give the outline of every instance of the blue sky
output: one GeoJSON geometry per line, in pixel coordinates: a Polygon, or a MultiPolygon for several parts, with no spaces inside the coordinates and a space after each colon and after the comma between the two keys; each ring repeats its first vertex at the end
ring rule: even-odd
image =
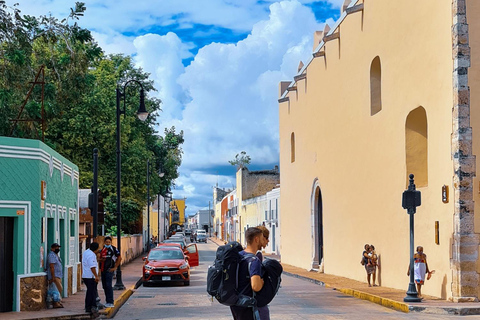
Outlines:
{"type": "MultiPolygon", "coordinates": [[[[122,53],[133,57],[136,65],[150,73],[157,90],[155,96],[162,100],[162,112],[159,118],[158,131],[163,133],[163,128],[173,126],[185,132],[183,163],[173,193],[176,198],[187,198],[187,214],[193,214],[199,209],[208,207],[208,202],[212,197],[212,187],[218,183],[219,187],[231,188],[235,183],[235,169],[227,163],[239,152],[246,151],[252,158],[251,170],[270,169],[279,162],[278,127],[278,83],[283,80],[292,80],[300,61],[307,62],[311,55],[313,47],[313,32],[322,30],[326,21],[331,27],[340,14],[340,7],[345,0],[327,0],[323,1],[301,0],[276,1],[272,0],[159,0],[114,1],[94,0],[85,2],[87,11],[78,24],[91,30],[96,40],[106,53],[122,53]]],[[[19,0],[19,6],[24,14],[38,15],[51,13],[57,17],[65,17],[74,4],[59,0],[19,0]]]]}

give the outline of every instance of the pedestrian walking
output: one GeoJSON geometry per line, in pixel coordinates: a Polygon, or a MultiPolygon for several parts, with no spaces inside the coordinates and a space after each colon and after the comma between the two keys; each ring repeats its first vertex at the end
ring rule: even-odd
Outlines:
{"type": "Polygon", "coordinates": [[[108,235],[104,240],[104,246],[100,253],[101,275],[102,286],[105,294],[106,299],[106,303],[104,306],[108,308],[114,307],[114,299],[113,288],[112,284],[115,271],[121,263],[121,257],[120,253],[116,247],[112,245],[112,238],[108,235]]]}
{"type": "MultiPolygon", "coordinates": [[[[422,284],[423,286],[425,282],[425,277],[428,273],[427,280],[430,279],[435,270],[430,271],[428,267],[426,254],[424,254],[422,246],[417,246],[417,253],[414,254],[414,280],[417,286],[418,297],[423,299],[421,291],[422,284]]],[[[407,272],[407,276],[411,275],[410,274],[410,264],[407,272]]]]}
{"type": "MultiPolygon", "coordinates": [[[[60,249],[61,246],[57,243],[52,243],[50,251],[47,257],[47,276],[49,287],[52,283],[57,287],[59,294],[60,298],[63,291],[62,279],[63,277],[63,270],[62,261],[59,255],[60,249]]],[[[60,301],[53,301],[53,308],[64,308],[60,301]]]]}
{"type": "Polygon", "coordinates": [[[96,242],[92,242],[89,248],[83,253],[82,258],[82,278],[87,288],[85,300],[85,311],[91,314],[95,317],[98,317],[98,311],[96,303],[97,293],[97,285],[99,280],[98,269],[97,253],[99,249],[99,244],[96,242]]]}
{"type": "MultiPolygon", "coordinates": [[[[264,239],[262,231],[258,228],[254,227],[249,227],[245,233],[245,238],[247,242],[246,250],[240,251],[240,255],[244,256],[245,259],[240,263],[238,280],[238,292],[242,292],[245,296],[254,297],[254,294],[262,289],[264,282],[261,276],[262,274],[261,263],[260,259],[256,256],[257,251],[261,250],[265,240],[264,239]]],[[[259,318],[253,316],[257,308],[234,306],[230,307],[234,320],[255,320],[259,318]]]]}

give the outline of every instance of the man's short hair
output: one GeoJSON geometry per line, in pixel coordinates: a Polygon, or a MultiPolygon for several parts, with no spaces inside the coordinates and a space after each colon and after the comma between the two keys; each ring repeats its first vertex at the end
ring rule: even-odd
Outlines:
{"type": "Polygon", "coordinates": [[[95,251],[99,248],[99,244],[96,242],[92,242],[89,247],[91,251],[95,251]]]}
{"type": "Polygon", "coordinates": [[[268,240],[270,232],[265,226],[261,225],[256,228],[260,229],[262,231],[263,235],[265,238],[266,239],[268,240]]]}
{"type": "Polygon", "coordinates": [[[245,237],[247,242],[247,244],[252,244],[255,238],[256,237],[263,234],[262,230],[256,227],[251,227],[247,229],[245,233],[245,237]]]}
{"type": "Polygon", "coordinates": [[[104,241],[108,240],[112,241],[112,238],[110,236],[106,236],[104,239],[104,241]]]}

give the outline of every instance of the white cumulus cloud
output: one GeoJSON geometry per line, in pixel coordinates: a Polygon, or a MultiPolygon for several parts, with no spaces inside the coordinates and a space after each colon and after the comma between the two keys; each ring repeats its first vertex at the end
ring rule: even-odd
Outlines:
{"type": "MultiPolygon", "coordinates": [[[[137,64],[153,75],[163,103],[164,114],[160,118],[160,127],[174,125],[185,132],[184,157],[181,169],[182,176],[176,181],[179,189],[175,195],[191,197],[195,194],[202,194],[199,186],[206,183],[213,185],[211,181],[206,182],[206,174],[184,174],[184,172],[195,172],[221,165],[226,165],[238,152],[245,150],[252,158],[254,164],[270,164],[278,162],[278,81],[292,79],[295,74],[300,60],[306,61],[311,57],[314,30],[322,30],[323,25],[317,22],[311,9],[294,0],[271,3],[268,19],[254,24],[250,33],[245,39],[233,44],[212,43],[200,49],[189,67],[183,68],[180,61],[186,57],[186,45],[181,43],[175,35],[156,36],[150,35],[137,38],[134,43],[137,49],[137,64]]],[[[209,192],[202,197],[211,197],[211,190],[203,190],[209,192]]]]}

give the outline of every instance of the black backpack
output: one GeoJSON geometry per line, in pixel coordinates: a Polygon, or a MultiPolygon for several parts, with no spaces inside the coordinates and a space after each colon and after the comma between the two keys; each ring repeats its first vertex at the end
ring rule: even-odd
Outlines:
{"type": "Polygon", "coordinates": [[[220,304],[231,306],[244,306],[242,307],[254,306],[256,303],[254,298],[243,295],[243,292],[238,292],[238,285],[239,267],[240,263],[245,257],[238,253],[243,250],[242,246],[237,242],[234,241],[222,246],[219,246],[216,253],[216,258],[213,265],[209,266],[207,276],[207,290],[208,294],[216,298],[220,304]]]}
{"type": "Polygon", "coordinates": [[[280,287],[281,279],[281,275],[283,271],[283,267],[281,265],[277,260],[271,259],[265,259],[262,264],[262,268],[264,272],[263,278],[264,284],[261,290],[256,293],[255,297],[257,301],[257,306],[260,307],[266,306],[267,304],[271,302],[277,293],[280,287]]]}

